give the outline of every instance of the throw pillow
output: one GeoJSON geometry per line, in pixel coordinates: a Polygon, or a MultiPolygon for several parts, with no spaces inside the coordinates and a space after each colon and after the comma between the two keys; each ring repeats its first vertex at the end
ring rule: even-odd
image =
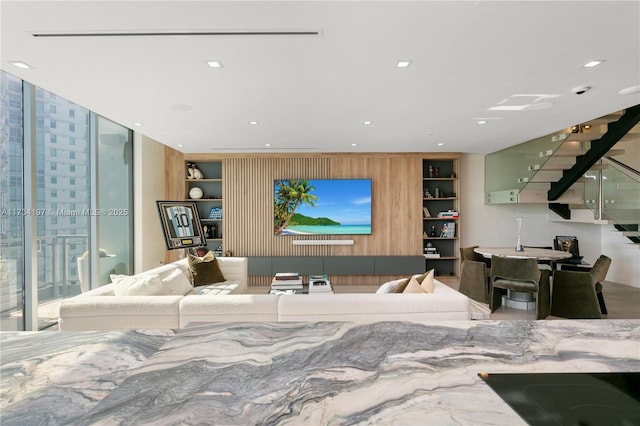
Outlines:
{"type": "Polygon", "coordinates": [[[410,280],[403,293],[426,293],[426,291],[422,288],[420,284],[414,276],[410,280]]]}
{"type": "Polygon", "coordinates": [[[401,278],[401,279],[394,280],[387,282],[384,283],[377,289],[376,294],[390,293],[394,292],[397,286],[405,280],[405,278],[401,278]]]}
{"type": "Polygon", "coordinates": [[[165,292],[164,294],[171,295],[184,295],[190,291],[191,291],[193,287],[183,272],[178,267],[174,271],[165,278],[162,279],[162,285],[165,292]]]}
{"type": "Polygon", "coordinates": [[[191,254],[188,255],[188,263],[193,279],[193,285],[195,286],[206,285],[226,281],[220,269],[216,258],[213,252],[209,251],[205,256],[201,257],[195,256],[191,254]]]}
{"type": "Polygon", "coordinates": [[[114,287],[114,292],[115,296],[128,296],[151,295],[165,295],[162,283],[158,275],[134,275],[132,276],[111,274],[110,276],[114,287]]]}
{"type": "Polygon", "coordinates": [[[398,284],[394,291],[394,293],[403,293],[408,284],[410,280],[410,278],[405,278],[398,284]]]}
{"type": "Polygon", "coordinates": [[[426,276],[420,284],[423,289],[428,293],[433,293],[434,291],[434,271],[433,269],[429,271],[427,271],[426,276]]]}
{"type": "Polygon", "coordinates": [[[427,276],[431,270],[426,272],[422,274],[417,274],[412,277],[415,277],[418,283],[421,284],[423,281],[427,276]]]}

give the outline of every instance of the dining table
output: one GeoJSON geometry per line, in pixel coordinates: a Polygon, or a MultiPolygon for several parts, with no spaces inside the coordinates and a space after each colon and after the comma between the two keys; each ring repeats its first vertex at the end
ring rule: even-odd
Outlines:
{"type": "MultiPolygon", "coordinates": [[[[478,253],[487,258],[494,256],[501,256],[513,258],[535,258],[539,263],[547,261],[551,263],[551,270],[541,268],[541,275],[539,284],[538,295],[540,299],[540,304],[539,308],[544,318],[550,311],[552,276],[553,262],[572,257],[572,253],[563,251],[550,249],[530,247],[525,247],[523,251],[516,251],[514,247],[475,247],[474,252],[478,253]]],[[[536,301],[533,293],[521,292],[511,290],[507,290],[507,294],[503,296],[502,305],[508,308],[523,310],[536,310],[536,301]]]]}
{"type": "Polygon", "coordinates": [[[514,258],[534,258],[540,261],[552,261],[566,259],[572,257],[572,253],[564,251],[558,250],[539,248],[527,247],[522,251],[516,251],[514,247],[477,247],[473,251],[491,259],[492,256],[502,256],[514,258]]]}

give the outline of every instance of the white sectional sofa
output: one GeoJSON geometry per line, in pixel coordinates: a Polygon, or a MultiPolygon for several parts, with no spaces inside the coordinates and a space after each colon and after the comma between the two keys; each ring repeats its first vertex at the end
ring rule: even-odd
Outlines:
{"type": "MultiPolygon", "coordinates": [[[[301,295],[246,294],[248,275],[248,259],[240,257],[222,257],[217,259],[226,282],[196,287],[184,295],[130,296],[115,296],[114,284],[106,285],[61,302],[58,310],[60,330],[135,329],[172,329],[181,328],[192,322],[265,321],[343,321],[366,322],[384,321],[467,320],[471,318],[469,301],[467,297],[435,279],[432,294],[323,294],[301,295]]],[[[142,273],[166,277],[178,268],[189,276],[187,261],[183,259],[142,273]]]]}

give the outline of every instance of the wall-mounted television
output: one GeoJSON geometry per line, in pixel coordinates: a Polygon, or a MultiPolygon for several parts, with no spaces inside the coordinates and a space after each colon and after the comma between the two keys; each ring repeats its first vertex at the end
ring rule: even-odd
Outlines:
{"type": "Polygon", "coordinates": [[[164,235],[166,245],[168,250],[179,249],[202,246],[206,245],[206,241],[198,214],[198,212],[195,202],[177,201],[157,201],[158,211],[164,235]]]}
{"type": "Polygon", "coordinates": [[[276,179],[274,183],[274,235],[369,235],[372,231],[372,210],[371,206],[372,190],[372,179],[308,179],[304,180],[276,179]]]}

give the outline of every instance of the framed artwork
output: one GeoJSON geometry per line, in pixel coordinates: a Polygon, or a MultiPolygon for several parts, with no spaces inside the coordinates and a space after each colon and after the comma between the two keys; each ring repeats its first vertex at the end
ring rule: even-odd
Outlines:
{"type": "Polygon", "coordinates": [[[168,250],[181,249],[185,248],[202,246],[206,244],[206,240],[198,214],[197,206],[195,202],[181,201],[157,201],[158,211],[164,235],[165,242],[168,250]]]}

